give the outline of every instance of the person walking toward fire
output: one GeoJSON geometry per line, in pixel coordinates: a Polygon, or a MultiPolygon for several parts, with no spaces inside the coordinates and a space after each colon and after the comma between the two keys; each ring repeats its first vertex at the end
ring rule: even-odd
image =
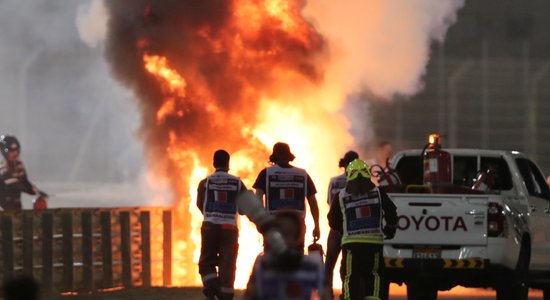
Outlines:
{"type": "Polygon", "coordinates": [[[376,187],[371,181],[371,174],[367,163],[356,158],[346,167],[346,187],[334,199],[330,207],[328,217],[330,227],[342,234],[342,266],[341,270],[343,298],[347,300],[354,299],[379,300],[387,297],[386,291],[382,292],[380,272],[383,265],[383,238],[392,239],[395,235],[398,221],[396,207],[386,193],[376,187]],[[383,218],[386,223],[383,227],[383,218]]]}
{"type": "Polygon", "coordinates": [[[201,181],[198,186],[197,195],[197,205],[204,217],[201,229],[201,251],[199,261],[199,271],[203,284],[203,292],[207,299],[232,300],[234,295],[234,285],[238,247],[237,207],[236,202],[237,194],[247,189],[240,178],[229,174],[230,154],[224,150],[217,150],[214,154],[213,159],[214,173],[201,181]]]}
{"type": "MultiPolygon", "coordinates": [[[[313,237],[315,242],[320,238],[319,220],[319,211],[317,201],[315,195],[317,191],[313,182],[307,172],[303,169],[292,166],[290,162],[294,160],[295,156],[291,153],[289,144],[279,142],[273,145],[273,151],[269,158],[270,161],[273,165],[262,170],[259,174],[253,186],[256,190],[256,194],[259,199],[263,199],[265,194],[265,206],[270,213],[277,213],[283,211],[294,211],[299,213],[302,218],[302,225],[305,229],[305,200],[306,198],[314,221],[313,237]]],[[[303,234],[301,244],[303,249],[305,242],[305,230],[302,230],[303,234]]]]}
{"type": "MultiPolygon", "coordinates": [[[[325,286],[332,295],[333,281],[333,274],[335,265],[341,250],[341,234],[331,228],[327,240],[327,248],[325,266],[325,286]]],[[[331,178],[329,184],[327,198],[328,205],[330,206],[336,196],[346,185],[346,174],[345,170],[349,163],[354,160],[360,158],[356,151],[348,151],[339,162],[339,167],[344,169],[344,173],[331,178]]]]}
{"type": "Polygon", "coordinates": [[[2,153],[4,159],[0,164],[0,210],[22,210],[21,193],[24,192],[33,195],[47,196],[46,194],[38,189],[28,180],[25,168],[22,162],[19,158],[21,147],[17,138],[12,135],[2,135],[0,138],[0,150],[2,153]]]}

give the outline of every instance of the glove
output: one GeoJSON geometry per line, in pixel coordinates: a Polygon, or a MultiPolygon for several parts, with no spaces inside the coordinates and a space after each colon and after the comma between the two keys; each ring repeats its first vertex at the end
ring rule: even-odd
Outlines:
{"type": "Polygon", "coordinates": [[[395,237],[396,229],[395,227],[385,226],[383,229],[384,238],[389,240],[394,238],[395,237]]]}

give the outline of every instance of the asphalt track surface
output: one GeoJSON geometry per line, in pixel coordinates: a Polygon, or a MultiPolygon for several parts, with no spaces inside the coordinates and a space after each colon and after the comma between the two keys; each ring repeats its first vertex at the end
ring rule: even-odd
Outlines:
{"type": "MultiPolygon", "coordinates": [[[[472,289],[461,287],[456,287],[450,291],[442,291],[438,292],[438,299],[461,300],[482,300],[496,299],[496,294],[494,290],[488,289],[472,289]]],[[[392,286],[390,292],[390,300],[406,300],[405,290],[406,289],[392,286]],[[395,292],[396,287],[399,289],[395,292]]],[[[538,290],[530,290],[529,297],[530,300],[543,300],[542,292],[538,290]]]]}
{"type": "MultiPolygon", "coordinates": [[[[206,299],[202,295],[200,287],[174,288],[169,288],[156,287],[152,288],[140,288],[124,289],[113,291],[88,294],[68,294],[49,297],[46,299],[59,300],[150,300],[202,300],[206,299]]],[[[458,287],[450,291],[439,292],[438,299],[449,300],[483,300],[496,299],[495,292],[491,290],[475,289],[467,289],[458,287]]],[[[407,299],[402,290],[398,290],[397,293],[391,293],[390,300],[405,300],[407,299]]],[[[542,300],[542,292],[533,290],[530,294],[529,300],[542,300]]],[[[242,291],[237,290],[235,300],[241,299],[242,291]]],[[[339,298],[335,296],[335,300],[339,298]]]]}

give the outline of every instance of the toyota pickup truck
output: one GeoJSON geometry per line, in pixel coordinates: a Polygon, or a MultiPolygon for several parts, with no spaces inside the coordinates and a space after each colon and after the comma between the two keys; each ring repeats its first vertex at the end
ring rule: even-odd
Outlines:
{"type": "Polygon", "coordinates": [[[527,299],[528,287],[543,289],[544,299],[550,300],[550,191],[543,174],[534,162],[521,153],[514,151],[497,151],[470,149],[445,149],[450,155],[451,182],[444,188],[436,188],[426,184],[423,176],[427,165],[423,149],[398,152],[392,159],[389,166],[399,175],[400,184],[380,187],[386,190],[398,209],[399,220],[397,233],[394,239],[385,242],[384,251],[387,283],[406,284],[408,299],[419,299],[426,300],[437,299],[437,290],[449,290],[455,286],[495,288],[498,300],[508,299],[519,300],[527,299]],[[494,179],[486,189],[474,189],[475,183],[481,171],[490,169],[494,174],[494,179]]]}

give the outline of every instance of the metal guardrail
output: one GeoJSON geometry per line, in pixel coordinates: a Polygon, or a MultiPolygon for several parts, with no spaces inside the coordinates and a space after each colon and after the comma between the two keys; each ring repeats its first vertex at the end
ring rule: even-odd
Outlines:
{"type": "Polygon", "coordinates": [[[158,284],[171,285],[172,241],[172,210],[163,208],[122,208],[106,209],[52,209],[40,211],[0,212],[0,282],[9,277],[22,274],[31,275],[40,281],[43,289],[57,292],[88,291],[117,287],[151,286],[155,277],[158,284]],[[152,237],[162,245],[151,245],[152,237]],[[163,250],[152,253],[153,246],[163,250]]]}

